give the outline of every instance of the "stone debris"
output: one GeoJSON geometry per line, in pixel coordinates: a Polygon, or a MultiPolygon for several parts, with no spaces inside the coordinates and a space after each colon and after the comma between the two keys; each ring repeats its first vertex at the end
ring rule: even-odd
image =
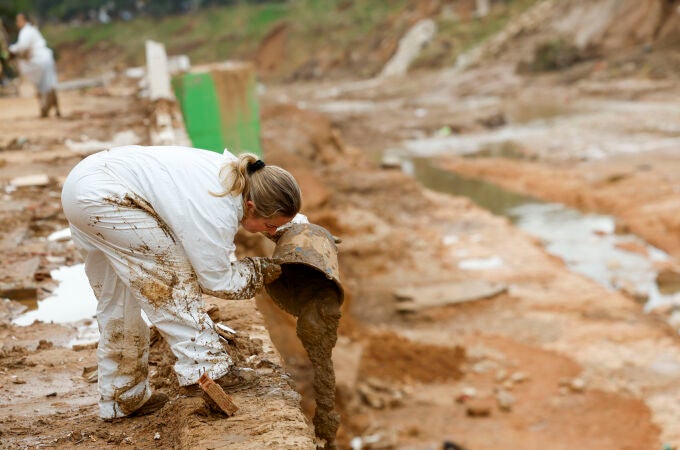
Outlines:
{"type": "Polygon", "coordinates": [[[45,186],[49,184],[50,180],[49,176],[45,174],[31,174],[33,175],[28,175],[16,177],[10,180],[10,185],[16,188],[25,187],[38,187],[45,186]]]}
{"type": "Polygon", "coordinates": [[[386,409],[402,405],[405,397],[405,391],[395,386],[373,377],[368,378],[359,382],[357,386],[357,390],[363,402],[372,408],[377,409],[386,409]]]}
{"type": "Polygon", "coordinates": [[[526,373],[522,372],[516,372],[511,375],[510,380],[514,383],[523,383],[523,382],[528,380],[530,378],[529,377],[526,373]]]}
{"type": "Polygon", "coordinates": [[[98,381],[98,369],[97,365],[93,365],[95,366],[88,366],[83,368],[82,376],[86,381],[90,383],[94,383],[98,381]]]}
{"type": "Polygon", "coordinates": [[[353,450],[371,450],[390,449],[395,448],[398,442],[398,439],[395,433],[385,431],[376,432],[355,437],[350,440],[350,448],[353,450]]]}
{"type": "Polygon", "coordinates": [[[584,391],[586,387],[586,383],[585,380],[579,377],[570,379],[564,378],[559,380],[560,392],[562,394],[571,392],[575,392],[579,393],[584,391]]]}
{"type": "Polygon", "coordinates": [[[501,389],[496,392],[496,398],[499,408],[503,411],[510,412],[516,400],[514,396],[506,390],[501,389]]]}
{"type": "Polygon", "coordinates": [[[482,399],[472,399],[466,402],[465,406],[466,406],[465,412],[468,417],[476,417],[474,418],[489,417],[492,413],[492,406],[491,399],[487,398],[482,399]]]}

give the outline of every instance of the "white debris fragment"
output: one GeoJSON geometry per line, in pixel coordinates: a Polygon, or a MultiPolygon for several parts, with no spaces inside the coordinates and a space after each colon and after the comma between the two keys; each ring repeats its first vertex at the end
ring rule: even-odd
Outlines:
{"type": "Polygon", "coordinates": [[[469,259],[463,260],[458,263],[458,267],[463,270],[485,270],[499,268],[504,265],[503,259],[498,256],[494,256],[489,258],[479,258],[469,259]]]}
{"type": "Polygon", "coordinates": [[[159,440],[161,439],[161,435],[160,432],[156,432],[154,435],[154,440],[159,440]]]}
{"type": "Polygon", "coordinates": [[[59,242],[66,241],[71,239],[71,232],[70,228],[65,228],[63,229],[52,233],[47,237],[48,241],[55,241],[59,242]]]}
{"type": "Polygon", "coordinates": [[[16,188],[20,187],[39,186],[44,186],[49,183],[49,179],[48,175],[44,174],[34,174],[14,178],[10,181],[10,185],[16,188]]]}
{"type": "Polygon", "coordinates": [[[215,326],[223,331],[236,335],[238,333],[233,329],[232,328],[221,323],[215,323],[215,326]]]}
{"type": "Polygon", "coordinates": [[[459,239],[457,235],[456,235],[450,234],[452,235],[448,235],[444,236],[443,240],[443,244],[447,246],[449,246],[458,242],[459,242],[459,239]]]}
{"type": "Polygon", "coordinates": [[[103,150],[109,149],[115,147],[127,145],[134,145],[139,143],[140,141],[139,137],[131,130],[127,130],[115,134],[112,140],[110,141],[89,140],[81,142],[76,142],[69,139],[65,141],[66,146],[72,151],[84,156],[103,150]]]}

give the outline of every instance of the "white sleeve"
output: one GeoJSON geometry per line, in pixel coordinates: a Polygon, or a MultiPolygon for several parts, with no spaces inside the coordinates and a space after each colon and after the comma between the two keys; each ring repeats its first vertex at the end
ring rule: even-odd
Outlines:
{"type": "Polygon", "coordinates": [[[26,25],[19,33],[17,42],[9,46],[9,51],[16,54],[30,51],[33,45],[33,37],[32,29],[26,25]]]}
{"type": "MultiPolygon", "coordinates": [[[[184,233],[180,238],[185,251],[194,269],[203,292],[218,297],[230,299],[248,299],[253,297],[260,286],[262,276],[257,265],[251,259],[235,260],[234,255],[235,249],[234,240],[239,224],[237,213],[233,210],[218,227],[215,223],[203,224],[198,220],[192,219],[193,233],[184,233]]],[[[188,227],[179,225],[180,230],[188,227]]]]}

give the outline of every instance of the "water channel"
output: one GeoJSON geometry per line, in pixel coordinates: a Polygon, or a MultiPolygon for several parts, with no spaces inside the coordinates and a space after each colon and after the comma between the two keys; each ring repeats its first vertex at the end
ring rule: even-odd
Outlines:
{"type": "Polygon", "coordinates": [[[609,289],[624,289],[646,299],[645,309],[650,309],[662,304],[678,300],[678,293],[661,293],[656,282],[655,262],[670,259],[665,252],[648,244],[634,235],[616,233],[616,221],[611,215],[585,214],[560,204],[543,202],[534,198],[507,190],[486,181],[466,178],[440,168],[429,158],[405,159],[402,167],[425,186],[436,191],[467,197],[480,206],[498,215],[506,216],[517,226],[532,235],[539,238],[548,252],[564,260],[569,269],[592,279],[609,289]],[[646,254],[624,250],[631,247],[644,248],[646,254]]]}

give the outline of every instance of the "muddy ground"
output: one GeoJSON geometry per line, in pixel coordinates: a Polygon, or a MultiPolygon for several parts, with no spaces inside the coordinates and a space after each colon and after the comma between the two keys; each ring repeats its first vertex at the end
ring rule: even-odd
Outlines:
{"type": "MultiPolygon", "coordinates": [[[[570,271],[562,260],[547,253],[539,241],[465,198],[425,190],[407,173],[378,165],[383,153],[404,157],[429,151],[420,144],[434,137],[449,156],[436,159],[451,170],[490,179],[536,196],[617,215],[622,224],[676,256],[673,205],[678,161],[668,141],[676,132],[669,115],[679,91],[674,83],[631,80],[624,84],[594,80],[568,86],[551,77],[521,78],[510,68],[501,66],[474,72],[421,72],[399,80],[267,86],[263,97],[262,130],[267,161],[289,168],[301,182],[305,199],[303,213],[343,239],[338,257],[346,295],[334,357],[337,379],[337,406],[342,418],[338,441],[348,448],[441,448],[448,440],[471,450],[504,448],[531,449],[653,449],[680,444],[680,342],[665,312],[645,313],[639,301],[570,271]],[[580,113],[538,134],[513,133],[513,158],[482,158],[451,157],[466,136],[490,136],[531,120],[513,117],[519,103],[538,104],[534,97],[589,104],[591,115],[580,113]],[[462,270],[463,259],[499,256],[504,264],[481,270],[462,270]],[[616,143],[662,142],[641,154],[625,154],[616,143]],[[441,303],[452,291],[485,298],[458,304],[441,303]],[[615,140],[601,143],[605,129],[615,140]],[[588,151],[598,146],[597,160],[588,151]]],[[[309,419],[313,414],[310,365],[296,336],[294,320],[261,295],[255,301],[263,319],[252,308],[253,302],[216,302],[222,321],[248,336],[233,344],[233,351],[244,354],[266,377],[257,388],[240,393],[244,413],[226,421],[214,417],[186,399],[176,399],[156,416],[106,425],[96,418],[96,387],[82,378],[83,368],[94,364],[94,348],[68,349],[73,327],[49,324],[19,327],[8,322],[16,303],[4,303],[0,383],[3,394],[0,435],[5,448],[39,446],[98,448],[104,446],[216,448],[259,448],[298,448],[311,445],[309,419]],[[264,324],[302,396],[301,411],[272,350],[259,348],[264,324]]],[[[132,128],[144,144],[147,106],[133,91],[117,87],[64,94],[65,120],[35,118],[33,99],[0,98],[2,184],[17,176],[43,172],[51,176],[48,185],[5,190],[1,235],[4,284],[34,287],[40,297],[48,296],[55,283],[44,275],[58,266],[82,261],[67,240],[58,244],[40,238],[66,226],[58,204],[59,182],[79,159],[64,141],[112,140],[117,133],[132,128]]],[[[173,394],[177,388],[167,368],[167,352],[158,340],[154,345],[154,385],[173,394]]],[[[240,248],[261,252],[265,245],[245,235],[240,248]]]]}

